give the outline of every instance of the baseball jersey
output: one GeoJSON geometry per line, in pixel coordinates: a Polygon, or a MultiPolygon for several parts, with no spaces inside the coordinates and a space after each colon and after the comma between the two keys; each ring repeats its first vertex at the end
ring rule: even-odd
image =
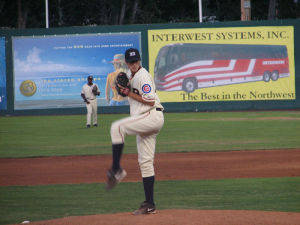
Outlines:
{"type": "Polygon", "coordinates": [[[163,107],[160,103],[160,100],[156,92],[156,88],[152,77],[148,71],[145,68],[141,67],[135,74],[132,78],[131,72],[128,74],[132,92],[139,95],[143,98],[144,101],[153,102],[154,102],[154,106],[147,105],[130,98],[129,96],[128,100],[130,105],[130,112],[131,116],[145,113],[145,112],[149,111],[154,108],[159,108],[163,109],[163,107]]]}
{"type": "Polygon", "coordinates": [[[96,99],[96,97],[93,93],[92,90],[94,86],[97,86],[97,90],[99,91],[99,89],[97,85],[97,84],[94,83],[92,86],[90,86],[87,84],[83,85],[81,93],[84,94],[87,99],[90,100],[96,99]]]}

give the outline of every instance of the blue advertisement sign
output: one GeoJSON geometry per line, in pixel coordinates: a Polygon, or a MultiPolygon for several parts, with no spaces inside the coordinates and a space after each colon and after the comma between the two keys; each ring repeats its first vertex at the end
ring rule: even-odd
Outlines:
{"type": "Polygon", "coordinates": [[[6,110],[7,108],[7,103],[6,86],[6,68],[5,51],[5,39],[4,37],[0,37],[0,110],[6,110]]]}
{"type": "Polygon", "coordinates": [[[101,34],[73,35],[26,37],[13,37],[13,43],[14,83],[15,103],[14,101],[15,110],[28,109],[59,108],[86,107],[80,95],[82,86],[87,83],[87,77],[91,75],[94,77],[94,81],[100,89],[101,93],[97,100],[99,106],[109,106],[108,93],[112,93],[106,91],[107,81],[107,76],[115,70],[114,63],[114,55],[123,55],[127,48],[135,48],[140,49],[140,33],[119,33],[115,34],[101,34]]]}

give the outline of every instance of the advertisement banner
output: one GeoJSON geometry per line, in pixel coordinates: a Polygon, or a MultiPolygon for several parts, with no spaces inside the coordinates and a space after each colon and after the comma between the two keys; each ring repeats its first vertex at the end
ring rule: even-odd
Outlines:
{"type": "Polygon", "coordinates": [[[5,47],[5,39],[4,37],[0,37],[0,110],[6,110],[7,108],[7,103],[6,86],[6,72],[5,47]]]}
{"type": "Polygon", "coordinates": [[[148,30],[149,66],[149,71],[153,75],[158,93],[162,102],[233,101],[256,100],[291,100],[296,98],[295,91],[294,39],[294,26],[281,26],[271,27],[248,27],[214,28],[174,29],[152,30],[148,30]]]}
{"type": "Polygon", "coordinates": [[[114,99],[114,91],[108,81],[107,76],[111,77],[117,71],[126,70],[124,59],[124,52],[130,47],[140,49],[140,33],[121,33],[113,34],[87,34],[69,35],[24,37],[13,37],[13,57],[15,110],[28,109],[61,108],[86,107],[81,97],[82,86],[87,83],[87,76],[92,75],[101,92],[100,96],[97,98],[98,106],[119,105],[128,104],[127,99],[114,99]],[[119,100],[121,104],[111,104],[119,100]]]}

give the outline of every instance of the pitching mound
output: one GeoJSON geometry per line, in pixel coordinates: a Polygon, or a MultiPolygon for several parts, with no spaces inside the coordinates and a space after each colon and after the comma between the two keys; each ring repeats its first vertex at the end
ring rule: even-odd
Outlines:
{"type": "Polygon", "coordinates": [[[146,215],[134,216],[129,213],[107,214],[103,215],[81,216],[67,217],[67,218],[31,223],[29,224],[50,225],[63,225],[67,224],[78,225],[86,224],[93,225],[167,225],[214,225],[218,224],[227,225],[289,225],[300,225],[300,213],[273,212],[251,211],[234,211],[226,210],[222,211],[214,210],[161,210],[153,215],[146,215]]]}

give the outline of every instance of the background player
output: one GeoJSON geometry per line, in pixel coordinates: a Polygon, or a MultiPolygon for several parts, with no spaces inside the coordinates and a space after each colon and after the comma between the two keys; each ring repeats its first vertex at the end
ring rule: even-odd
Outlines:
{"type": "Polygon", "coordinates": [[[128,68],[126,64],[125,65],[124,54],[116,54],[112,62],[115,70],[114,72],[108,74],[106,84],[106,98],[107,102],[110,106],[114,106],[125,105],[127,102],[127,98],[125,98],[118,94],[115,87],[115,79],[117,75],[121,72],[125,72],[125,74],[128,70],[128,68]],[[110,98],[110,90],[112,90],[112,98],[110,98]]]}
{"type": "Polygon", "coordinates": [[[134,215],[155,213],[156,209],[154,201],[154,184],[155,180],[154,165],[154,159],[156,140],[158,134],[164,123],[163,108],[157,95],[155,85],[152,77],[145,68],[141,67],[139,50],[130,48],[125,53],[125,60],[130,71],[128,75],[131,88],[119,86],[121,94],[127,95],[130,106],[130,117],[125,118],[114,122],[111,127],[112,149],[113,158],[112,167],[108,172],[107,189],[111,189],[126,176],[125,170],[120,167],[120,161],[124,144],[124,139],[126,135],[136,135],[138,158],[139,165],[141,172],[144,188],[145,200],[138,209],[133,212],[134,215]]]}
{"type": "Polygon", "coordinates": [[[92,76],[88,76],[87,81],[88,79],[88,83],[84,85],[83,85],[82,89],[81,96],[86,104],[87,112],[87,119],[86,124],[87,128],[90,128],[91,126],[91,120],[93,120],[93,126],[96,127],[98,126],[97,119],[97,102],[96,95],[100,96],[100,91],[97,85],[98,84],[93,84],[93,78],[92,76]]]}

